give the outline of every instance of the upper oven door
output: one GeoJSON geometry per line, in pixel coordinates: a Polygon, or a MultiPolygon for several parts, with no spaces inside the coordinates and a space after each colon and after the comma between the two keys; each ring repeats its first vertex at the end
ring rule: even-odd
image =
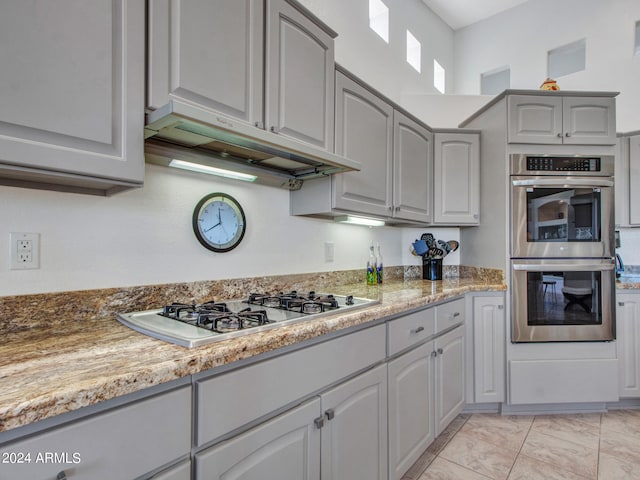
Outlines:
{"type": "Polygon", "coordinates": [[[613,223],[614,207],[614,196],[613,181],[606,177],[511,176],[511,258],[581,257],[588,258],[613,257],[614,233],[613,223]]]}

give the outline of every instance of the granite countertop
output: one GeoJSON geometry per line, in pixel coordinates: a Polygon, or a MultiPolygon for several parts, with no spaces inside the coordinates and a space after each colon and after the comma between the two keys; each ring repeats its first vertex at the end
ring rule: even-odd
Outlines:
{"type": "Polygon", "coordinates": [[[3,341],[0,347],[0,432],[21,426],[166,382],[271,351],[286,346],[457,296],[470,291],[506,291],[504,281],[492,279],[453,278],[435,282],[416,279],[390,281],[381,286],[369,287],[361,283],[341,286],[334,289],[336,294],[346,293],[365,298],[379,298],[380,304],[343,314],[337,313],[311,320],[190,349],[160,341],[136,332],[120,324],[115,317],[88,319],[81,321],[54,323],[41,328],[17,329],[3,333],[3,341]]]}

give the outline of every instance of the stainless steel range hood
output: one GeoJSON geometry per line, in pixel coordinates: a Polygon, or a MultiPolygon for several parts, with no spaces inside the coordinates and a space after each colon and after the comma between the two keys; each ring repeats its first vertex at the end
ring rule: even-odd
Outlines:
{"type": "Polygon", "coordinates": [[[173,158],[250,174],[257,176],[257,182],[291,189],[299,189],[303,180],[348,171],[360,170],[359,163],[296,140],[251,126],[212,111],[175,99],[164,106],[147,114],[145,130],[145,154],[149,162],[167,164],[173,158]]]}

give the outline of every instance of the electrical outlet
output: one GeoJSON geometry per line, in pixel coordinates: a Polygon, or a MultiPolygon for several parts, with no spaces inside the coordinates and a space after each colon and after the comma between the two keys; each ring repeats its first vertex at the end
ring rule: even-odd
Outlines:
{"type": "Polygon", "coordinates": [[[39,258],[39,254],[40,248],[39,243],[40,235],[37,233],[10,233],[10,269],[14,270],[23,269],[40,269],[39,258]]]}

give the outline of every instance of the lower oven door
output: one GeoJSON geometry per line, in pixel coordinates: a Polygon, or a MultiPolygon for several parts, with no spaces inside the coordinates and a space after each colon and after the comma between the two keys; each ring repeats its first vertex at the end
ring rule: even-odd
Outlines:
{"type": "Polygon", "coordinates": [[[608,341],[615,339],[615,309],[614,305],[615,273],[613,259],[551,259],[549,260],[512,260],[511,284],[512,288],[512,342],[608,341]]]}

